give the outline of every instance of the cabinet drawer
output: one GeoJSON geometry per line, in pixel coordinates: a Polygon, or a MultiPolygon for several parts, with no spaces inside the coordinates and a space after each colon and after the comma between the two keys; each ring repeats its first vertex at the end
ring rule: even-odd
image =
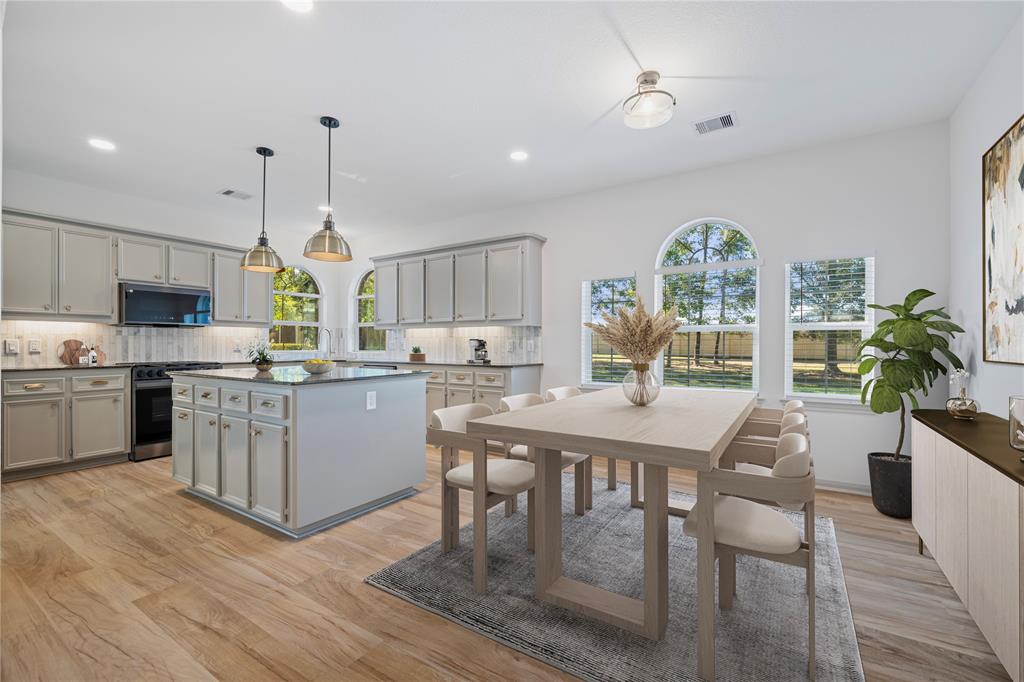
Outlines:
{"type": "Polygon", "coordinates": [[[472,385],[474,381],[474,376],[472,371],[454,371],[450,370],[446,372],[448,384],[463,385],[472,385]]]}
{"type": "Polygon", "coordinates": [[[287,418],[287,397],[282,395],[254,393],[251,394],[250,406],[251,405],[251,414],[258,414],[279,419],[283,419],[287,418]]]}
{"type": "Polygon", "coordinates": [[[8,379],[3,381],[3,394],[7,396],[64,393],[64,377],[27,377],[17,379],[8,379]]]}
{"type": "Polygon", "coordinates": [[[243,412],[248,412],[249,406],[248,391],[225,388],[221,390],[220,405],[222,409],[243,412]]]}
{"type": "Polygon", "coordinates": [[[204,405],[216,407],[219,406],[219,389],[215,387],[196,385],[194,388],[194,402],[199,405],[204,405]]]}
{"type": "Polygon", "coordinates": [[[475,374],[477,386],[487,386],[504,387],[504,373],[500,372],[482,372],[478,371],[475,374]]]}
{"type": "Polygon", "coordinates": [[[125,386],[125,376],[122,374],[114,375],[99,375],[77,376],[71,378],[73,392],[107,391],[108,390],[123,390],[125,386]]]}
{"type": "Polygon", "coordinates": [[[175,402],[192,403],[193,401],[193,386],[189,384],[172,383],[172,397],[175,402]]]}
{"type": "Polygon", "coordinates": [[[430,374],[426,379],[427,383],[434,383],[441,384],[445,383],[445,372],[442,370],[433,370],[430,374]]]}

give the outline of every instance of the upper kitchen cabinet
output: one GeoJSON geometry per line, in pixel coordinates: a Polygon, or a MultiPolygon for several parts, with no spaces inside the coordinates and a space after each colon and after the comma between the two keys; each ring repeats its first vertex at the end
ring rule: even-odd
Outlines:
{"type": "Polygon", "coordinates": [[[375,263],[375,326],[384,325],[394,325],[398,323],[398,262],[387,262],[385,263],[375,263]]]}
{"type": "Polygon", "coordinates": [[[486,318],[486,248],[477,248],[458,251],[454,253],[454,305],[456,322],[483,322],[486,318]]]}
{"type": "Polygon", "coordinates": [[[118,259],[117,274],[118,280],[157,284],[167,283],[166,255],[165,253],[167,246],[165,242],[135,237],[119,237],[117,241],[118,259]]]}
{"type": "Polygon", "coordinates": [[[213,259],[213,320],[217,323],[235,323],[250,326],[267,326],[271,321],[272,277],[271,273],[258,273],[245,271],[240,268],[240,255],[232,253],[215,253],[213,259]]]}
{"type": "Polygon", "coordinates": [[[514,243],[490,248],[486,250],[487,270],[487,321],[518,322],[524,318],[524,244],[514,243]]]}
{"type": "Polygon", "coordinates": [[[243,282],[244,318],[247,324],[254,325],[269,325],[272,318],[272,297],[273,275],[268,273],[244,271],[243,282]]]}
{"type": "Polygon", "coordinates": [[[2,259],[3,273],[2,308],[5,316],[17,313],[54,315],[57,303],[57,276],[58,227],[50,225],[15,222],[5,218],[2,236],[2,259]]]}
{"type": "Polygon", "coordinates": [[[427,324],[433,325],[454,322],[454,255],[449,253],[445,253],[427,257],[424,262],[425,314],[427,324]]]}
{"type": "Polygon", "coordinates": [[[398,261],[398,285],[399,323],[404,324],[424,323],[425,319],[424,310],[424,258],[414,258],[398,261]]]}
{"type": "Polygon", "coordinates": [[[58,285],[59,298],[58,313],[64,315],[110,317],[114,316],[114,286],[111,275],[112,240],[109,234],[83,229],[61,228],[60,233],[59,264],[60,275],[58,285]]]}
{"type": "Polygon", "coordinates": [[[176,286],[210,289],[212,284],[211,267],[211,252],[207,249],[171,244],[168,248],[168,264],[169,284],[176,286]]]}

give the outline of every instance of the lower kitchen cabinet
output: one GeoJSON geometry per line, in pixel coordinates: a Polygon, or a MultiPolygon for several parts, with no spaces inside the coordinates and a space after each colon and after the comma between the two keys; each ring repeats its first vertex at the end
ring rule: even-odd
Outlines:
{"type": "Polygon", "coordinates": [[[459,387],[449,386],[447,390],[447,406],[450,407],[460,405],[470,404],[474,402],[474,391],[472,387],[459,387]]]}
{"type": "Polygon", "coordinates": [[[476,388],[475,391],[474,402],[484,404],[490,407],[493,411],[497,412],[500,406],[500,402],[505,394],[503,389],[476,388]]]}
{"type": "Polygon", "coordinates": [[[251,452],[252,482],[251,511],[272,521],[283,524],[288,520],[287,507],[287,427],[278,425],[254,421],[251,424],[251,452]]]}
{"type": "Polygon", "coordinates": [[[71,398],[72,425],[71,432],[72,457],[77,460],[120,453],[128,449],[128,439],[125,415],[124,397],[121,393],[109,394],[75,396],[71,398]]]}
{"type": "MultiPolygon", "coordinates": [[[[195,410],[194,415],[193,433],[194,459],[194,476],[193,487],[215,496],[219,496],[220,482],[220,450],[219,441],[220,433],[218,414],[195,410]]],[[[175,427],[181,428],[176,421],[175,427]]]]}
{"type": "Polygon", "coordinates": [[[228,502],[241,507],[248,507],[250,494],[249,446],[248,419],[220,415],[221,433],[220,446],[221,480],[221,498],[228,502]]]}
{"type": "Polygon", "coordinates": [[[175,407],[173,411],[174,426],[172,433],[172,474],[173,478],[188,485],[193,485],[194,467],[194,436],[193,427],[194,415],[193,410],[175,407]]]}
{"type": "Polygon", "coordinates": [[[445,389],[444,385],[436,385],[428,384],[426,388],[426,422],[429,427],[433,412],[436,410],[446,407],[445,389]]]}
{"type": "Polygon", "coordinates": [[[62,396],[7,401],[3,402],[3,468],[9,470],[64,463],[67,455],[64,444],[66,401],[62,396]]]}

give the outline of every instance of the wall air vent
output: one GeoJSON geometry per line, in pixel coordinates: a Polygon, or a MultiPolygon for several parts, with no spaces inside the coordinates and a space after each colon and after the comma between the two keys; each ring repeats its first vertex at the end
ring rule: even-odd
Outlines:
{"type": "Polygon", "coordinates": [[[693,123],[694,127],[698,134],[703,135],[719,130],[736,126],[735,117],[735,112],[730,112],[725,114],[715,117],[693,123]]]}
{"type": "Polygon", "coordinates": [[[247,200],[253,197],[252,195],[245,192],[239,190],[227,189],[223,189],[219,191],[218,190],[218,194],[224,196],[240,200],[247,200]]]}

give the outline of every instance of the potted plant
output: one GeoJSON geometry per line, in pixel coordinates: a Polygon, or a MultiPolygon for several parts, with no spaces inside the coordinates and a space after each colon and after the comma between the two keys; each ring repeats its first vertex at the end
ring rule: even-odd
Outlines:
{"type": "Polygon", "coordinates": [[[426,362],[426,355],[419,346],[413,346],[410,353],[409,358],[409,362],[426,362]]]}
{"type": "Polygon", "coordinates": [[[255,365],[256,369],[261,372],[269,371],[273,365],[273,358],[268,344],[260,339],[256,339],[250,343],[247,352],[247,356],[251,363],[255,365]]]}
{"type": "Polygon", "coordinates": [[[906,423],[906,398],[916,410],[919,406],[915,391],[922,391],[925,396],[939,374],[946,374],[946,367],[935,359],[934,353],[939,352],[954,368],[963,369],[963,363],[949,348],[949,337],[965,331],[951,320],[943,307],[914,313],[915,306],[935,293],[924,289],[917,289],[908,294],[902,304],[884,305],[870,304],[872,308],[889,312],[895,317],[880,321],[871,337],[862,341],[858,347],[859,375],[873,375],[862,387],[861,401],[868,404],[875,414],[900,412],[900,430],[895,452],[868,452],[869,475],[874,506],[883,514],[899,518],[909,518],[911,514],[911,457],[902,454],[906,423]]]}

